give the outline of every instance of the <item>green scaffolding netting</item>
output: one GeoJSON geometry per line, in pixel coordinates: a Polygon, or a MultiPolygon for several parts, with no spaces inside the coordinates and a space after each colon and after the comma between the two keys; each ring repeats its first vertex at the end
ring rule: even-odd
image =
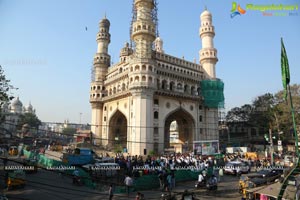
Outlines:
{"type": "Polygon", "coordinates": [[[202,95],[204,98],[204,105],[208,107],[209,108],[224,108],[224,92],[223,94],[224,88],[224,84],[221,80],[217,79],[213,80],[204,80],[200,82],[201,89],[202,95]]]}

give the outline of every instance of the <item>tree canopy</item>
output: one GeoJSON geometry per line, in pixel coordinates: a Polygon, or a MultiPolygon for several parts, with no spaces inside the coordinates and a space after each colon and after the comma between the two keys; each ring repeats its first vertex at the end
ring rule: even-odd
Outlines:
{"type": "Polygon", "coordinates": [[[11,92],[11,90],[16,89],[10,84],[10,80],[7,79],[5,75],[1,65],[0,66],[0,124],[4,119],[4,117],[2,111],[2,106],[10,101],[14,98],[11,92]]]}
{"type": "MultiPolygon", "coordinates": [[[[285,101],[283,97],[283,90],[274,94],[268,93],[259,96],[255,98],[252,104],[246,104],[240,107],[236,107],[227,112],[226,119],[227,123],[243,122],[253,127],[255,127],[265,131],[271,128],[273,132],[278,133],[283,132],[282,138],[293,136],[293,127],[291,113],[290,104],[290,100],[285,101]]],[[[300,112],[300,85],[296,84],[290,86],[291,93],[295,114],[295,118],[299,130],[300,112]]]]}
{"type": "Polygon", "coordinates": [[[41,121],[38,118],[34,113],[23,113],[25,114],[21,115],[18,125],[21,129],[24,124],[28,124],[31,128],[36,128],[36,129],[41,125],[41,121]]]}

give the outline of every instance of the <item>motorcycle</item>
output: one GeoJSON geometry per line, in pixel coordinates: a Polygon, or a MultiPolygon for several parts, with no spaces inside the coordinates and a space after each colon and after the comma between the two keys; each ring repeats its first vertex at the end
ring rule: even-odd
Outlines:
{"type": "Polygon", "coordinates": [[[185,190],[182,195],[181,198],[181,200],[198,200],[198,198],[196,198],[193,192],[188,192],[190,191],[185,190]]]}
{"type": "Polygon", "coordinates": [[[203,177],[202,181],[199,182],[198,180],[195,184],[195,188],[205,188],[207,183],[206,176],[203,176],[203,177]]]}
{"type": "Polygon", "coordinates": [[[217,190],[218,185],[217,187],[217,181],[216,177],[211,177],[207,182],[206,186],[207,190],[217,190]]]}
{"type": "Polygon", "coordinates": [[[198,180],[195,184],[195,188],[205,188],[206,186],[206,181],[204,180],[200,182],[198,180]]]}
{"type": "Polygon", "coordinates": [[[73,179],[73,184],[75,185],[82,186],[83,184],[82,179],[80,177],[76,176],[74,176],[73,179]]]}
{"type": "Polygon", "coordinates": [[[171,194],[172,193],[163,193],[161,196],[160,200],[176,200],[176,196],[171,194]]]}

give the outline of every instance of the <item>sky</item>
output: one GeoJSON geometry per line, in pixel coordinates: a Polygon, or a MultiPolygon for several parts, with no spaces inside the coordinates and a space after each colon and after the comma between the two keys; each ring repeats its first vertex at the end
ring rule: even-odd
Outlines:
{"type": "MultiPolygon", "coordinates": [[[[132,13],[132,0],[22,0],[0,0],[0,64],[4,70],[7,79],[11,80],[11,84],[19,89],[13,92],[14,96],[18,96],[24,105],[32,104],[38,117],[44,122],[62,122],[67,119],[73,123],[90,123],[91,117],[91,107],[89,103],[89,95],[92,61],[97,48],[96,35],[99,29],[98,23],[105,15],[110,21],[111,42],[109,46],[109,52],[113,63],[118,63],[120,50],[129,39],[129,30],[132,13]]],[[[214,45],[218,52],[218,62],[216,66],[216,73],[218,78],[222,79],[225,85],[224,93],[225,97],[225,110],[250,103],[258,96],[268,92],[275,93],[282,89],[280,61],[280,38],[283,37],[289,61],[291,77],[291,84],[300,83],[300,0],[240,0],[236,1],[247,13],[230,18],[233,1],[225,0],[158,0],[158,23],[159,35],[163,39],[165,53],[191,61],[196,59],[199,64],[199,51],[202,45],[199,35],[200,15],[206,7],[212,14],[216,34],[214,40],[214,45]],[[245,9],[247,4],[260,5],[295,5],[295,11],[265,11],[269,16],[264,16],[262,11],[245,9]]]]}

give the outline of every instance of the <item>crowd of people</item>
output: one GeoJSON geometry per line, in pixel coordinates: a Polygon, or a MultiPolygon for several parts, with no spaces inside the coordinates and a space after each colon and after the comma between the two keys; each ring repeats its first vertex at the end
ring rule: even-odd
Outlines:
{"type": "MultiPolygon", "coordinates": [[[[157,175],[159,182],[161,190],[167,192],[171,191],[175,188],[176,184],[176,178],[175,171],[182,169],[188,169],[201,172],[198,179],[199,183],[203,178],[204,180],[203,173],[205,178],[214,177],[210,179],[218,183],[223,175],[223,170],[226,163],[232,161],[239,161],[246,162],[252,167],[257,169],[263,167],[267,167],[271,166],[270,160],[263,157],[254,159],[243,155],[238,153],[234,154],[226,154],[217,157],[213,156],[207,156],[195,155],[192,153],[173,153],[157,156],[149,156],[151,155],[145,157],[136,155],[134,156],[127,154],[126,155],[120,154],[116,154],[115,158],[115,163],[119,164],[120,168],[123,168],[127,175],[124,183],[126,186],[128,194],[133,181],[133,180],[138,177],[150,174],[157,175]]],[[[141,195],[137,194],[137,199],[141,199],[141,195]]]]}
{"type": "Polygon", "coordinates": [[[177,154],[173,154],[158,156],[147,156],[145,159],[141,156],[129,156],[131,155],[124,156],[118,153],[115,157],[115,162],[119,164],[121,168],[127,169],[127,172],[134,176],[139,176],[135,171],[143,171],[143,174],[150,174],[155,172],[162,171],[162,169],[171,169],[169,170],[183,169],[202,170],[209,167],[214,166],[225,166],[224,158],[217,159],[210,157],[206,157],[198,155],[194,155],[191,153],[186,153],[182,154],[178,152],[177,154]]]}

